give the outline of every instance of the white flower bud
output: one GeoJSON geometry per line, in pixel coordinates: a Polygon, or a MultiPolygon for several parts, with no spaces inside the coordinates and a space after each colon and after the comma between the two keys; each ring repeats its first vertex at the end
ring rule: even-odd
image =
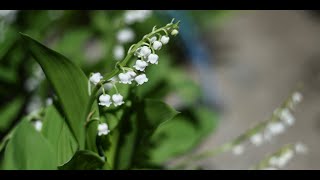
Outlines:
{"type": "Polygon", "coordinates": [[[151,63],[152,64],[158,64],[158,60],[159,56],[156,54],[150,54],[148,57],[147,62],[151,63]]]}
{"type": "Polygon", "coordinates": [[[101,123],[103,124],[99,124],[98,127],[98,136],[106,135],[111,131],[108,129],[108,125],[105,123],[101,123]]]}
{"type": "Polygon", "coordinates": [[[167,44],[168,43],[170,38],[167,36],[162,36],[160,41],[161,41],[162,44],[167,44]]]}
{"type": "Polygon", "coordinates": [[[138,84],[138,85],[142,85],[143,83],[148,82],[148,79],[145,74],[141,74],[137,76],[136,75],[135,80],[138,84]]]}
{"type": "Polygon", "coordinates": [[[160,50],[162,46],[162,43],[158,41],[154,41],[153,44],[153,48],[156,50],[160,50]]]}
{"type": "Polygon", "coordinates": [[[119,45],[118,45],[114,47],[113,52],[114,57],[116,60],[120,60],[124,57],[125,51],[123,46],[119,45]]]}
{"type": "Polygon", "coordinates": [[[112,97],[112,99],[114,103],[114,104],[116,107],[122,105],[124,103],[123,98],[123,96],[119,94],[114,94],[112,97]]]}
{"type": "Polygon", "coordinates": [[[129,28],[127,28],[120,30],[117,34],[117,40],[121,43],[126,43],[130,42],[134,39],[135,35],[133,31],[129,28]]]}
{"type": "Polygon", "coordinates": [[[103,93],[101,96],[100,94],[99,100],[99,102],[100,100],[99,105],[108,107],[113,103],[110,101],[111,97],[107,94],[104,95],[103,93]]]}
{"type": "Polygon", "coordinates": [[[95,85],[99,83],[101,80],[102,78],[103,80],[103,76],[99,73],[96,73],[92,74],[93,75],[89,78],[90,82],[91,82],[95,85]]]}
{"type": "Polygon", "coordinates": [[[140,71],[144,71],[145,69],[148,65],[148,63],[144,61],[140,60],[137,60],[134,66],[133,67],[138,70],[140,71]]]}
{"type": "Polygon", "coordinates": [[[175,29],[173,31],[172,29],[171,35],[175,36],[176,35],[180,32],[179,31],[175,29]]]}

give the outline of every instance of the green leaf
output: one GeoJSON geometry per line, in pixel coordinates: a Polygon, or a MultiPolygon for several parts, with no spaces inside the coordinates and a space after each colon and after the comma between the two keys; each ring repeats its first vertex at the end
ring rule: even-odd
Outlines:
{"type": "Polygon", "coordinates": [[[130,110],[125,113],[121,120],[119,127],[120,134],[119,135],[117,156],[116,157],[116,161],[115,169],[129,169],[138,165],[143,158],[145,158],[144,147],[145,143],[148,142],[148,139],[157,128],[161,126],[161,124],[171,119],[179,113],[173,109],[173,108],[162,102],[158,100],[147,99],[141,102],[134,102],[130,110]]]}
{"type": "Polygon", "coordinates": [[[59,102],[62,108],[63,112],[66,117],[67,123],[79,144],[80,149],[84,149],[85,145],[85,127],[84,129],[85,118],[86,106],[88,102],[89,98],[87,90],[87,85],[88,79],[80,68],[74,64],[64,56],[46,47],[35,40],[26,35],[21,34],[26,44],[26,48],[30,51],[34,58],[41,66],[46,76],[56,93],[59,99],[59,102]]]}
{"type": "Polygon", "coordinates": [[[9,141],[6,147],[4,154],[3,166],[2,168],[6,170],[52,170],[56,169],[55,156],[52,148],[45,138],[38,132],[35,129],[26,119],[23,119],[16,129],[12,137],[9,141]]]}
{"type": "Polygon", "coordinates": [[[90,151],[82,150],[81,151],[77,151],[70,161],[63,165],[58,167],[59,170],[97,170],[101,168],[104,164],[104,161],[96,154],[90,151]]]}
{"type": "Polygon", "coordinates": [[[43,134],[52,146],[53,147],[56,159],[56,166],[64,164],[68,161],[70,160],[77,150],[77,143],[73,137],[67,125],[64,120],[64,119],[59,113],[54,106],[50,106],[46,108],[45,118],[44,116],[44,118],[42,132],[43,134]]]}
{"type": "Polygon", "coordinates": [[[153,135],[150,139],[150,144],[154,146],[149,146],[148,153],[150,156],[149,163],[156,164],[161,164],[169,160],[169,159],[187,152],[187,151],[191,150],[196,146],[208,135],[213,132],[213,131],[216,126],[218,117],[216,113],[204,106],[197,107],[190,107],[190,109],[185,110],[181,112],[178,116],[160,126],[153,135]]]}
{"type": "Polygon", "coordinates": [[[6,105],[6,106],[1,108],[0,113],[0,132],[8,128],[8,127],[11,123],[13,119],[21,108],[22,107],[24,98],[22,97],[16,97],[15,99],[7,104],[6,105]]]}

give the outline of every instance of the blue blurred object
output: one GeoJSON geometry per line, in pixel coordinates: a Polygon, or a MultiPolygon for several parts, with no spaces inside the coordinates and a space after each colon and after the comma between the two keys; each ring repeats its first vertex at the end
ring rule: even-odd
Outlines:
{"type": "Polygon", "coordinates": [[[197,25],[190,14],[184,10],[169,10],[167,11],[162,11],[168,17],[164,17],[170,19],[175,18],[176,20],[180,20],[179,37],[181,40],[184,47],[185,51],[191,62],[194,67],[199,74],[201,88],[203,92],[202,102],[209,105],[213,106],[216,110],[220,110],[222,108],[222,104],[216,87],[216,83],[215,76],[213,70],[213,65],[212,63],[214,59],[213,56],[214,54],[211,48],[210,51],[201,40],[201,34],[199,30],[197,25]]]}

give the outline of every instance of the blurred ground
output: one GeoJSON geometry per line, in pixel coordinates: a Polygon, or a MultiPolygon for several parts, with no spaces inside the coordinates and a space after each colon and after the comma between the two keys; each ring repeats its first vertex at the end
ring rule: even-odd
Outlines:
{"type": "Polygon", "coordinates": [[[259,147],[248,146],[244,154],[240,156],[235,156],[230,153],[225,153],[213,158],[203,161],[204,169],[246,169],[255,164],[266,155],[275,151],[285,143],[304,142],[309,148],[309,155],[297,155],[286,167],[286,169],[320,169],[320,42],[320,18],[303,11],[239,11],[216,30],[213,40],[216,50],[216,63],[214,70],[217,74],[219,88],[225,103],[225,109],[222,115],[220,124],[217,130],[197,151],[201,151],[212,148],[232,139],[253,125],[269,117],[275,108],[279,106],[300,81],[305,82],[304,95],[304,101],[299,105],[295,115],[297,119],[296,124],[274,140],[259,147]]]}

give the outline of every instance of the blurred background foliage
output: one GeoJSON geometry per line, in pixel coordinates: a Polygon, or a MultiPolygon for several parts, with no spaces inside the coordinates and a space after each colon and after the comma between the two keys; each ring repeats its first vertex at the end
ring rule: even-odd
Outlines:
{"type": "MultiPolygon", "coordinates": [[[[50,10],[42,11],[18,11],[12,20],[1,16],[0,63],[0,126],[1,154],[6,144],[8,135],[19,122],[29,114],[40,109],[45,109],[44,114],[51,111],[45,110],[50,107],[50,99],[56,100],[55,94],[46,79],[40,67],[32,58],[21,41],[19,31],[28,35],[67,57],[80,67],[88,75],[92,72],[100,72],[105,73],[109,72],[114,68],[116,61],[113,56],[113,49],[116,44],[116,32],[125,26],[120,20],[123,16],[123,11],[118,10],[112,11],[74,11],[50,10]]],[[[137,91],[139,97],[165,100],[181,113],[171,121],[160,126],[153,135],[150,142],[148,163],[161,164],[176,156],[191,150],[197,145],[216,128],[218,117],[217,111],[202,101],[203,96],[201,84],[185,69],[190,63],[187,56],[188,49],[184,48],[188,44],[178,39],[173,41],[159,53],[160,63],[156,66],[150,67],[147,71],[149,82],[144,86],[138,86],[137,91]]],[[[199,34],[214,23],[219,24],[231,11],[187,11],[188,15],[193,18],[195,25],[200,29],[199,34]]],[[[134,42],[142,38],[145,34],[149,33],[154,25],[162,26],[172,19],[165,11],[153,11],[153,15],[144,22],[133,24],[131,27],[136,34],[134,42]]],[[[125,92],[126,87],[119,86],[119,92],[125,92]]],[[[126,52],[131,44],[125,44],[126,52]]],[[[183,19],[178,19],[183,24],[183,19]]],[[[195,42],[189,42],[191,46],[195,42]]]]}

